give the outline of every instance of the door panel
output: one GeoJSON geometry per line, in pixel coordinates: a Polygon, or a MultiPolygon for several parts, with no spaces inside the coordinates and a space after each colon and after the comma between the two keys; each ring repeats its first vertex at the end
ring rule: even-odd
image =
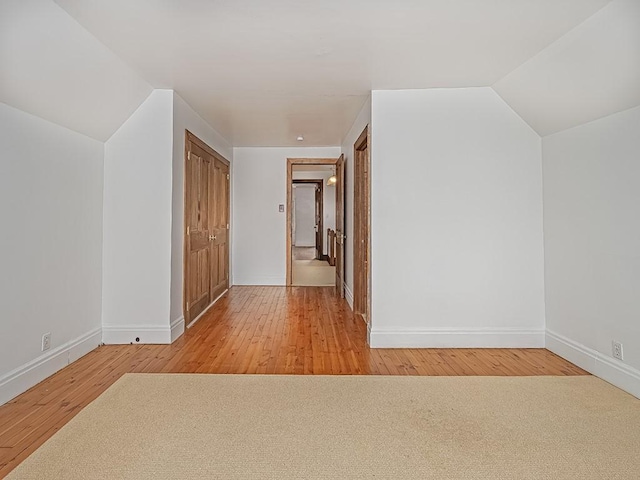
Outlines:
{"type": "Polygon", "coordinates": [[[341,155],[336,164],[336,228],[336,282],[337,292],[344,298],[344,274],[345,270],[344,253],[344,245],[345,237],[344,232],[345,204],[344,205],[345,178],[344,155],[341,155]]]}
{"type": "Polygon", "coordinates": [[[221,157],[191,134],[186,133],[185,195],[185,257],[184,314],[187,325],[192,321],[229,287],[229,254],[228,250],[229,226],[229,166],[221,157]]]}
{"type": "Polygon", "coordinates": [[[188,269],[186,295],[186,319],[193,319],[210,303],[210,287],[209,272],[210,268],[209,225],[209,179],[211,162],[201,150],[194,145],[187,156],[186,167],[186,173],[188,180],[186,187],[186,195],[188,212],[187,225],[187,263],[188,269]]]}
{"type": "Polygon", "coordinates": [[[210,224],[210,230],[212,234],[212,248],[211,289],[212,301],[228,288],[228,229],[227,227],[229,219],[229,167],[222,162],[216,159],[213,164],[211,182],[214,186],[212,194],[214,208],[210,224]]]}
{"type": "Polygon", "coordinates": [[[370,276],[369,272],[370,246],[370,186],[368,140],[368,127],[362,133],[354,145],[354,262],[354,312],[362,316],[365,322],[369,323],[370,276]]]}

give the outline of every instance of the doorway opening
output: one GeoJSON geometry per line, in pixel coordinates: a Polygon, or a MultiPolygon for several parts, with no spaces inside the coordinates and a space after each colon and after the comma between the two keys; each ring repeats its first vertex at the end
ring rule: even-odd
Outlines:
{"type": "MultiPolygon", "coordinates": [[[[327,173],[323,170],[319,170],[324,166],[310,166],[314,171],[294,167],[293,191],[292,222],[292,236],[293,260],[327,260],[323,245],[324,224],[335,225],[335,219],[331,215],[331,210],[327,212],[327,219],[324,218],[324,177],[327,173]],[[297,177],[318,176],[322,178],[299,178],[297,177]]],[[[327,192],[329,201],[332,192],[327,192]]]]}
{"type": "Polygon", "coordinates": [[[336,231],[342,231],[337,223],[337,204],[339,188],[337,180],[337,171],[339,159],[288,159],[287,176],[287,286],[323,286],[330,287],[338,285],[338,275],[342,279],[344,274],[337,275],[336,255],[338,248],[336,231]]]}
{"type": "Polygon", "coordinates": [[[335,282],[335,266],[328,261],[330,252],[325,249],[329,244],[324,225],[328,231],[335,229],[335,186],[327,181],[333,174],[333,167],[329,165],[294,165],[292,184],[293,189],[291,214],[292,268],[292,286],[333,286],[335,282]]]}

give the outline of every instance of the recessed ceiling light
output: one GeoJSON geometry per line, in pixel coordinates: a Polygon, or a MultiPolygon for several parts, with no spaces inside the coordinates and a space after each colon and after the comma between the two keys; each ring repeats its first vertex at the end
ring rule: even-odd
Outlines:
{"type": "Polygon", "coordinates": [[[303,141],[304,139],[305,138],[301,135],[297,137],[297,141],[303,141]]]}

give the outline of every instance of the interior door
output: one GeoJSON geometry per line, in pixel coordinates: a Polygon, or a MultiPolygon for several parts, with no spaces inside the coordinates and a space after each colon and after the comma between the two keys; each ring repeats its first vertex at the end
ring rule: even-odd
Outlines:
{"type": "Polygon", "coordinates": [[[354,251],[353,263],[354,267],[354,312],[362,316],[365,322],[369,322],[370,275],[369,271],[370,251],[370,186],[368,140],[368,126],[362,133],[354,145],[354,207],[354,237],[353,241],[354,251]]]}
{"type": "Polygon", "coordinates": [[[344,254],[345,236],[344,231],[345,209],[344,197],[345,191],[345,178],[344,155],[341,155],[336,164],[336,213],[335,217],[336,223],[336,288],[341,297],[344,297],[344,283],[345,261],[344,254]]]}
{"type": "Polygon", "coordinates": [[[214,302],[229,286],[229,230],[230,192],[229,163],[221,156],[198,138],[187,132],[186,137],[185,192],[185,255],[184,278],[184,311],[185,321],[188,325],[214,302]]]}
{"type": "Polygon", "coordinates": [[[211,195],[210,191],[211,161],[207,153],[195,145],[190,145],[186,162],[186,183],[185,187],[186,213],[186,227],[185,292],[186,299],[185,318],[187,324],[199,315],[210,303],[211,282],[210,278],[211,262],[210,234],[209,229],[210,220],[209,216],[211,195]]]}
{"type": "Polygon", "coordinates": [[[210,170],[210,181],[213,187],[210,191],[212,210],[210,218],[211,252],[211,288],[210,295],[212,301],[229,288],[229,178],[229,166],[214,158],[213,166],[210,170]]]}

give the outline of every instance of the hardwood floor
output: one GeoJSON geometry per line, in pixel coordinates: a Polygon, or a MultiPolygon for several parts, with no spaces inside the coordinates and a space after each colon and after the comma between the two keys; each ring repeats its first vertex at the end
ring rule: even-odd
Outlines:
{"type": "Polygon", "coordinates": [[[366,326],[352,314],[346,302],[335,297],[333,288],[298,287],[233,287],[209,312],[172,345],[125,345],[100,347],[0,408],[0,477],[3,477],[126,372],[175,372],[253,374],[359,374],[390,375],[586,375],[585,371],[544,349],[369,349],[366,343],[366,326]]]}

